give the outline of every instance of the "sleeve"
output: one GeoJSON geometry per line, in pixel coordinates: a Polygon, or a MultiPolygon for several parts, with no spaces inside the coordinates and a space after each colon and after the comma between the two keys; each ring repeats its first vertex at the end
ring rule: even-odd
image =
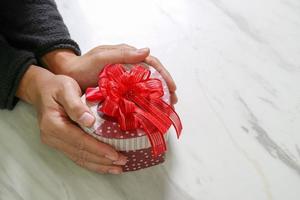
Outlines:
{"type": "Polygon", "coordinates": [[[2,0],[0,11],[0,31],[10,44],[19,49],[24,49],[33,52],[38,59],[45,54],[53,50],[64,48],[73,50],[78,55],[80,55],[80,50],[78,44],[72,40],[54,1],[55,0],[2,0]]]}
{"type": "Polygon", "coordinates": [[[18,101],[18,99],[15,95],[22,77],[30,65],[37,63],[35,59],[33,53],[26,51],[22,50],[18,50],[10,46],[0,34],[0,109],[11,109],[15,106],[18,101]]]}

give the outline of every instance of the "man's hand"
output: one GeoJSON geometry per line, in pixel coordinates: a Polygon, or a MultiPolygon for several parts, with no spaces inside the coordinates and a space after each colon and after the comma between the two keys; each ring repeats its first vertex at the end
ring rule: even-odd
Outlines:
{"type": "Polygon", "coordinates": [[[99,46],[91,50],[87,53],[81,56],[76,56],[71,50],[63,49],[56,50],[49,53],[44,56],[42,60],[46,65],[49,70],[56,74],[63,74],[71,77],[77,81],[83,91],[90,86],[96,86],[99,73],[106,64],[127,63],[133,64],[134,63],[145,62],[150,65],[154,67],[157,71],[161,73],[162,77],[166,80],[171,94],[171,103],[174,104],[178,101],[175,92],[176,86],[170,74],[161,63],[158,59],[150,55],[150,51],[148,48],[138,49],[131,46],[124,44],[119,45],[107,45],[99,46]]]}
{"type": "Polygon", "coordinates": [[[35,66],[30,66],[21,81],[17,93],[18,97],[34,105],[38,112],[38,118],[42,142],[61,151],[77,164],[90,170],[102,173],[120,174],[122,170],[120,166],[126,164],[126,158],[113,149],[112,147],[97,140],[83,132],[74,122],[76,122],[84,126],[91,126],[94,122],[95,118],[90,112],[89,108],[81,102],[81,89],[75,80],[69,77],[62,75],[55,75],[45,69],[35,66]]]}

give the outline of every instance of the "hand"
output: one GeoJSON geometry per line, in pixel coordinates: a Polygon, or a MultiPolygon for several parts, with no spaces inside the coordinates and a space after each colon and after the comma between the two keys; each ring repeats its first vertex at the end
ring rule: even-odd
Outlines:
{"type": "Polygon", "coordinates": [[[107,173],[118,174],[122,172],[120,165],[126,164],[126,158],[113,149],[112,147],[97,140],[83,132],[74,122],[90,127],[93,124],[95,119],[90,112],[88,107],[82,103],[80,98],[81,94],[81,90],[76,81],[69,77],[62,75],[55,75],[45,69],[35,66],[30,66],[21,81],[17,93],[18,97],[34,105],[38,112],[38,118],[42,142],[62,152],[72,160],[79,165],[90,170],[102,173],[107,173]]]}
{"type": "Polygon", "coordinates": [[[91,50],[87,53],[81,56],[76,56],[71,50],[63,49],[56,50],[49,53],[44,56],[42,60],[43,60],[49,70],[56,74],[62,74],[67,75],[75,79],[83,90],[90,86],[95,86],[97,83],[98,75],[102,69],[106,64],[125,63],[137,63],[143,61],[152,66],[159,72],[166,81],[168,85],[171,95],[171,103],[174,104],[178,101],[175,92],[176,86],[170,74],[161,63],[158,59],[148,54],[151,52],[148,48],[141,49],[137,49],[131,46],[124,44],[120,45],[107,45],[99,46],[91,50]]]}

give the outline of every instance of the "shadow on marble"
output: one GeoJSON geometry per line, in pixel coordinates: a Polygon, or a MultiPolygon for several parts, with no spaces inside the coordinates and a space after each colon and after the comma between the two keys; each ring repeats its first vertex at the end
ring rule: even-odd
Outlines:
{"type": "Polygon", "coordinates": [[[20,103],[13,112],[1,111],[0,127],[8,132],[1,133],[2,142],[1,140],[0,154],[1,162],[0,169],[2,183],[0,185],[15,194],[25,199],[34,199],[43,196],[47,199],[82,199],[88,196],[96,198],[98,196],[104,199],[169,199],[189,199],[187,194],[183,191],[171,180],[174,155],[172,151],[173,145],[169,146],[166,162],[164,164],[138,171],[125,173],[121,175],[103,175],[88,171],[78,166],[61,153],[41,143],[34,109],[30,106],[23,103],[20,103]]]}

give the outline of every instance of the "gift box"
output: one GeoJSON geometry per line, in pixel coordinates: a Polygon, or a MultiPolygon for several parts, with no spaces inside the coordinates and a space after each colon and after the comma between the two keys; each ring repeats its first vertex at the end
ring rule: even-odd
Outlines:
{"type": "Polygon", "coordinates": [[[139,64],[115,64],[105,66],[99,75],[98,87],[87,89],[85,94],[81,98],[83,102],[87,104],[96,119],[94,124],[91,128],[83,127],[83,130],[97,139],[112,146],[118,151],[128,158],[126,166],[122,166],[124,172],[137,170],[153,166],[164,162],[166,149],[166,144],[171,125],[173,125],[179,138],[182,128],[179,117],[170,105],[170,94],[166,83],[160,74],[152,67],[144,63],[139,64]]]}

